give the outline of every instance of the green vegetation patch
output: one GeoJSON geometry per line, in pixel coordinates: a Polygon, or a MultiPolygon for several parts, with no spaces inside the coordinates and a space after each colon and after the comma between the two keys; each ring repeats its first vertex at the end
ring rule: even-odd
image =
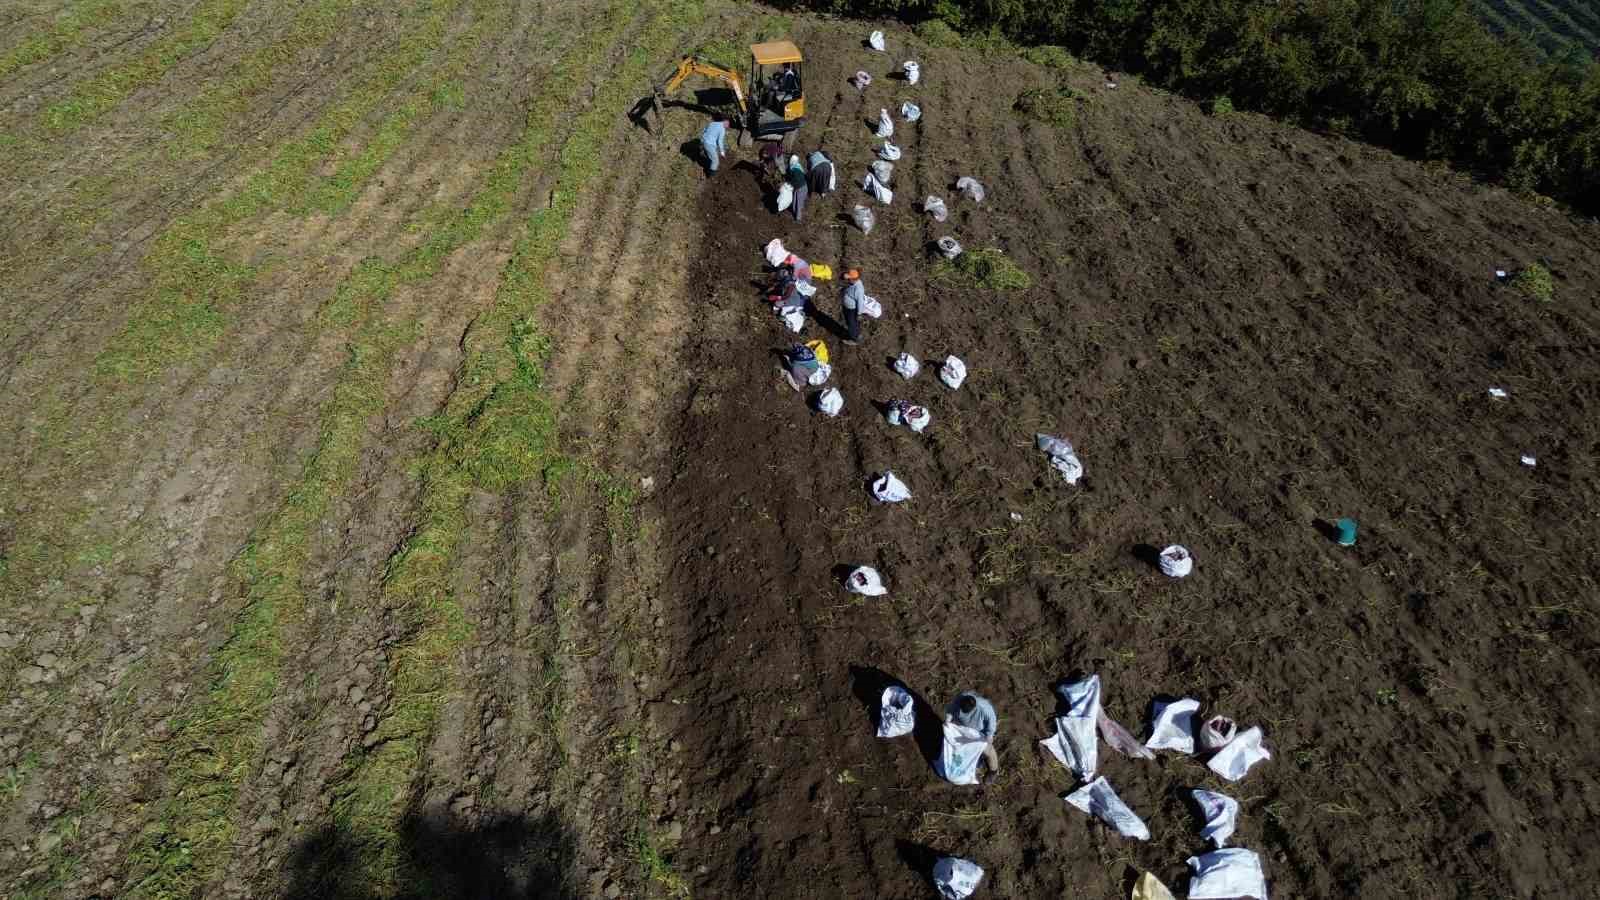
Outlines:
{"type": "Polygon", "coordinates": [[[1078,59],[1071,54],[1066,48],[1056,45],[1038,45],[1023,49],[1021,53],[1024,59],[1035,64],[1060,71],[1074,69],[1081,65],[1078,59]]]}
{"type": "Polygon", "coordinates": [[[1553,301],[1554,285],[1552,274],[1548,268],[1537,262],[1529,265],[1518,272],[1510,281],[1511,286],[1530,298],[1546,302],[1553,301]]]}
{"type": "Polygon", "coordinates": [[[0,55],[0,79],[5,79],[14,72],[47,59],[83,41],[88,31],[114,21],[141,4],[124,3],[117,0],[83,0],[56,17],[50,28],[45,32],[28,37],[10,50],[0,55]]]}
{"type": "Polygon", "coordinates": [[[948,23],[942,19],[931,19],[920,23],[914,29],[916,35],[924,42],[932,47],[955,48],[962,46],[963,42],[962,35],[948,23]]]}
{"type": "Polygon", "coordinates": [[[1013,110],[1024,117],[1038,121],[1059,129],[1068,129],[1074,124],[1077,105],[1083,97],[1080,93],[1065,85],[1059,85],[1052,88],[1029,89],[1022,92],[1013,104],[1013,110]]]}
{"type": "Polygon", "coordinates": [[[952,261],[941,261],[936,268],[934,277],[984,289],[1002,291],[1024,290],[1032,286],[1032,278],[997,247],[963,252],[952,261]]]}
{"type": "Polygon", "coordinates": [[[225,77],[207,85],[195,98],[185,102],[180,110],[167,118],[166,123],[174,133],[170,142],[170,151],[192,156],[204,153],[228,136],[227,125],[244,112],[250,100],[269,85],[275,71],[305,49],[321,44],[334,34],[345,13],[356,6],[356,0],[319,0],[298,7],[286,30],[274,40],[243,55],[225,77]]]}
{"type": "Polygon", "coordinates": [[[320,116],[318,124],[306,135],[285,145],[265,169],[251,176],[236,194],[180,219],[160,237],[144,263],[149,272],[150,295],[136,305],[127,325],[95,359],[95,372],[102,377],[122,381],[146,379],[207,349],[221,334],[227,322],[225,312],[259,274],[259,270],[227,263],[211,248],[227,229],[271,209],[342,209],[402,143],[428,107],[427,100],[468,62],[475,45],[474,36],[486,21],[456,44],[450,58],[385,118],[376,135],[354,158],[345,161],[328,182],[317,182],[314,169],[365,116],[391,99],[391,92],[443,42],[450,12],[463,0],[429,0],[423,6],[426,16],[416,20],[400,45],[382,58],[376,70],[350,95],[320,116]]]}
{"type": "MultiPolygon", "coordinates": [[[[453,675],[453,657],[471,632],[449,582],[450,567],[467,527],[465,501],[474,488],[503,491],[533,480],[562,464],[554,412],[543,386],[543,367],[550,345],[533,316],[548,297],[544,279],[577,204],[579,190],[603,171],[603,148],[615,126],[615,109],[624,108],[653,63],[672,47],[683,29],[702,14],[698,3],[678,3],[656,20],[596,93],[592,105],[569,128],[554,181],[562,186],[551,205],[533,212],[504,271],[494,305],[472,327],[461,384],[442,415],[426,423],[441,439],[419,466],[423,485],[421,522],[389,564],[384,583],[384,605],[399,611],[410,635],[397,646],[390,673],[395,687],[374,748],[353,754],[335,790],[335,816],[364,848],[356,866],[364,883],[391,886],[406,877],[396,830],[453,675]]],[[[562,81],[543,92],[524,142],[528,159],[543,140],[556,112],[567,105],[583,66],[558,67],[562,81]]],[[[588,58],[619,36],[626,2],[618,2],[611,29],[593,32],[577,58],[588,58]]]]}
{"type": "MultiPolygon", "coordinates": [[[[300,482],[231,568],[230,575],[246,586],[247,601],[226,643],[212,660],[210,685],[203,701],[176,723],[168,772],[170,790],[159,821],[142,836],[130,858],[139,879],[131,895],[158,898],[192,896],[203,890],[230,853],[236,828],[233,817],[240,785],[261,761],[261,725],[277,688],[284,656],[283,638],[303,610],[304,598],[300,585],[313,529],[354,476],[371,417],[379,411],[396,352],[415,339],[415,325],[397,326],[373,318],[353,337],[331,401],[322,412],[318,446],[302,472],[300,482]]],[[[320,128],[234,198],[221,206],[222,214],[243,218],[282,196],[274,173],[302,185],[314,156],[327,149],[330,136],[320,128]]],[[[429,4],[431,15],[409,45],[410,53],[385,76],[396,80],[423,61],[442,38],[457,0],[436,0],[429,4]]],[[[483,29],[495,23],[493,17],[481,20],[483,29]]]]}
{"type": "Polygon", "coordinates": [[[201,0],[189,19],[170,36],[146,50],[135,60],[100,73],[72,90],[66,99],[45,109],[43,113],[44,124],[52,131],[65,131],[74,129],[114,108],[135,91],[156,81],[178,62],[209,45],[220,35],[247,4],[248,0],[201,0]]]}

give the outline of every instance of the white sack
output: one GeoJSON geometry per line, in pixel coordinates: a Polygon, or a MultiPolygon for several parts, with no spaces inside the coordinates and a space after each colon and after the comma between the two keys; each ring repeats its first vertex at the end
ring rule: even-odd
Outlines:
{"type": "Polygon", "coordinates": [[[1235,738],[1237,733],[1236,723],[1231,719],[1218,715],[1210,718],[1202,726],[1199,737],[1199,745],[1202,752],[1214,752],[1223,748],[1235,738]]]}
{"type": "Polygon", "coordinates": [[[963,251],[962,245],[952,237],[946,236],[938,239],[937,244],[942,254],[947,259],[952,260],[959,256],[963,251]]]}
{"type": "Polygon", "coordinates": [[[1072,445],[1064,439],[1036,432],[1036,444],[1040,450],[1049,455],[1051,464],[1069,485],[1074,484],[1081,478],[1084,470],[1080,459],[1075,455],[1072,445]]]}
{"type": "Polygon", "coordinates": [[[925,407],[913,406],[907,412],[905,422],[912,431],[919,434],[924,432],[926,428],[931,422],[931,415],[925,407]]]}
{"type": "Polygon", "coordinates": [[[916,104],[907,101],[902,104],[901,111],[902,118],[909,122],[914,122],[920,119],[921,114],[920,107],[916,104]]]}
{"type": "Polygon", "coordinates": [[[912,379],[920,370],[920,363],[915,357],[908,353],[903,352],[898,355],[893,365],[894,370],[905,379],[912,379]]]}
{"type": "Polygon", "coordinates": [[[900,159],[902,154],[900,149],[894,144],[886,141],[878,150],[879,157],[887,161],[896,161],[900,159]]]}
{"type": "Polygon", "coordinates": [[[865,191],[873,195],[875,199],[884,204],[891,204],[893,195],[892,191],[878,180],[870,171],[865,177],[862,186],[865,191]]]}
{"type": "Polygon", "coordinates": [[[865,71],[859,70],[850,78],[851,83],[861,92],[871,83],[872,79],[871,75],[865,71]]]}
{"type": "Polygon", "coordinates": [[[1109,717],[1102,709],[1095,720],[1101,737],[1114,749],[1125,756],[1137,759],[1154,759],[1155,755],[1141,744],[1137,740],[1124,726],[1109,717]]]}
{"type": "Polygon", "coordinates": [[[953,390],[960,388],[967,376],[967,370],[963,361],[953,355],[948,357],[940,369],[940,377],[946,386],[953,390]]]}
{"type": "Polygon", "coordinates": [[[871,210],[863,206],[856,205],[853,209],[851,214],[854,224],[861,229],[864,234],[870,233],[875,224],[875,217],[871,210]]]}
{"type": "Polygon", "coordinates": [[[1172,750],[1191,755],[1195,752],[1194,715],[1199,707],[1199,702],[1191,698],[1183,698],[1169,703],[1155,702],[1153,710],[1151,736],[1145,743],[1145,747],[1155,750],[1172,750]]]}
{"type": "Polygon", "coordinates": [[[871,163],[869,167],[873,176],[882,184],[887,185],[891,184],[894,168],[894,164],[887,161],[879,160],[871,163]]]}
{"type": "Polygon", "coordinates": [[[1036,432],[1036,447],[1050,456],[1061,455],[1072,455],[1075,449],[1067,440],[1054,436],[1036,432]]]}
{"type": "Polygon", "coordinates": [[[977,730],[948,721],[943,724],[943,744],[940,758],[936,767],[937,773],[951,783],[961,785],[975,785],[979,783],[976,774],[977,766],[989,741],[977,730]]]}
{"type": "Polygon", "coordinates": [[[1240,781],[1255,763],[1271,758],[1270,753],[1261,743],[1263,736],[1261,728],[1253,727],[1237,736],[1211,758],[1207,765],[1212,771],[1230,781],[1240,781]]]}
{"type": "Polygon", "coordinates": [[[1116,829],[1122,836],[1148,841],[1150,834],[1146,825],[1118,796],[1105,777],[1101,776],[1063,798],[1067,804],[1099,818],[1116,829]]]}
{"type": "Polygon", "coordinates": [[[842,409],[844,401],[841,392],[836,388],[829,388],[818,394],[817,407],[818,411],[829,417],[836,417],[842,409]]]}
{"type": "Polygon", "coordinates": [[[917,62],[908,60],[903,63],[902,70],[908,83],[913,85],[917,84],[920,79],[920,67],[917,62]]]}
{"type": "Polygon", "coordinates": [[[859,313],[867,317],[876,319],[881,318],[883,311],[881,303],[874,297],[869,297],[864,298],[860,305],[859,313]]]}
{"type": "Polygon", "coordinates": [[[1084,470],[1080,459],[1073,454],[1065,456],[1053,456],[1050,460],[1051,466],[1057,470],[1069,485],[1075,485],[1082,476],[1084,470]]]}
{"type": "Polygon", "coordinates": [[[1193,566],[1193,558],[1184,546],[1173,544],[1161,551],[1159,558],[1160,567],[1162,572],[1170,577],[1179,578],[1185,577],[1191,573],[1193,566]]]}
{"type": "Polygon", "coordinates": [[[880,574],[872,567],[863,566],[855,568],[846,579],[846,589],[851,593],[871,597],[882,596],[888,592],[882,581],[880,574]]]}
{"type": "Polygon", "coordinates": [[[809,375],[807,382],[810,386],[819,387],[827,382],[831,374],[832,369],[831,364],[821,363],[814,372],[809,375]]]}
{"type": "Polygon", "coordinates": [[[948,211],[944,201],[940,198],[930,195],[925,200],[923,206],[923,210],[934,218],[935,221],[942,222],[946,221],[948,216],[948,211]]]}
{"type": "Polygon", "coordinates": [[[873,481],[871,485],[871,493],[879,502],[888,503],[898,503],[911,499],[911,493],[906,485],[891,472],[886,470],[881,476],[873,481]]]}
{"type": "Polygon", "coordinates": [[[1260,861],[1255,852],[1231,847],[1187,859],[1187,863],[1193,871],[1187,894],[1188,900],[1233,900],[1237,898],[1254,898],[1258,900],[1267,900],[1265,880],[1260,861]]]}
{"type": "Polygon", "coordinates": [[[885,46],[884,33],[880,30],[875,30],[869,35],[868,42],[871,49],[881,52],[885,52],[885,46]]]}
{"type": "Polygon", "coordinates": [[[786,182],[779,187],[776,200],[776,210],[780,212],[789,209],[793,201],[794,187],[786,182]]]}
{"type": "Polygon", "coordinates": [[[779,307],[778,316],[785,326],[793,333],[799,333],[805,325],[805,318],[803,309],[796,307],[779,307]]]}
{"type": "Polygon", "coordinates": [[[1061,686],[1058,691],[1067,707],[1065,713],[1056,718],[1057,734],[1039,742],[1081,781],[1088,781],[1094,777],[1097,767],[1098,744],[1096,738],[1096,728],[1101,706],[1100,679],[1095,675],[1082,681],[1061,686]]]}
{"type": "Polygon", "coordinates": [[[931,415],[926,408],[910,404],[905,401],[897,401],[890,404],[886,417],[889,424],[896,426],[904,425],[917,433],[922,433],[931,422],[931,415]],[[903,413],[901,405],[905,404],[903,413]]]}
{"type": "Polygon", "coordinates": [[[781,267],[790,254],[781,242],[781,238],[773,238],[766,246],[764,252],[765,259],[770,267],[775,268],[781,267]]]}
{"type": "Polygon", "coordinates": [[[900,686],[890,686],[883,691],[877,734],[878,738],[894,738],[909,734],[914,730],[915,714],[913,698],[905,688],[900,686]]]}
{"type": "Polygon", "coordinates": [[[944,900],[965,900],[972,895],[977,888],[985,871],[974,862],[962,858],[944,857],[936,862],[932,875],[937,890],[944,900]]]}
{"type": "Polygon", "coordinates": [[[1216,848],[1224,848],[1227,840],[1235,830],[1239,806],[1237,801],[1222,794],[1201,789],[1194,789],[1190,793],[1200,809],[1205,822],[1201,834],[1202,840],[1211,840],[1216,848]]]}
{"type": "Polygon", "coordinates": [[[956,182],[956,189],[964,194],[973,202],[982,203],[986,196],[985,188],[975,179],[969,176],[963,176],[956,182]]]}
{"type": "Polygon", "coordinates": [[[893,123],[886,108],[881,108],[879,122],[876,132],[876,136],[880,138],[887,138],[893,135],[893,123]]]}

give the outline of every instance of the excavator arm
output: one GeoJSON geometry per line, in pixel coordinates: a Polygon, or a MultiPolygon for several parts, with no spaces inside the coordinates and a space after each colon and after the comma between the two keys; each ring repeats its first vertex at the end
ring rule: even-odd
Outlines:
{"type": "Polygon", "coordinates": [[[723,83],[731,89],[736,99],[741,116],[746,115],[748,108],[738,73],[726,69],[693,57],[685,57],[680,62],[675,72],[657,91],[658,96],[667,97],[674,93],[689,76],[697,74],[723,83]]]}
{"type": "Polygon", "coordinates": [[[691,56],[683,58],[672,75],[663,82],[654,87],[651,103],[658,126],[661,121],[663,104],[690,76],[699,75],[720,83],[730,89],[735,99],[737,110],[737,125],[741,134],[741,144],[748,142],[749,105],[738,73],[691,56]]]}

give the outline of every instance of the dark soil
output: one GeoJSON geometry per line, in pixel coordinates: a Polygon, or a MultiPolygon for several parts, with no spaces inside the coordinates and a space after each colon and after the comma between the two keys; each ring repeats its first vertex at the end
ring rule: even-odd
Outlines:
{"type": "MultiPolygon", "coordinates": [[[[1081,67],[1068,80],[1089,97],[1065,132],[1014,116],[1014,94],[1052,77],[1031,65],[945,51],[859,49],[862,26],[801,28],[814,116],[798,146],[825,145],[839,161],[839,194],[814,202],[804,225],[762,209],[752,174],[735,167],[705,184],[697,201],[703,237],[685,307],[702,316],[669,482],[659,494],[680,654],[667,662],[658,719],[691,758],[682,795],[709,817],[680,862],[699,896],[930,897],[926,868],[939,853],[969,856],[987,869],[983,896],[1124,897],[1138,870],[1152,870],[1182,896],[1186,857],[1204,850],[1187,790],[1220,789],[1243,804],[1235,844],[1261,853],[1273,896],[1560,897],[1600,876],[1596,834],[1596,522],[1600,325],[1595,227],[1461,177],[1251,116],[1208,117],[1186,102],[1081,67]],[[1183,695],[1264,731],[1274,757],[1231,786],[1191,759],[1127,760],[1102,747],[1102,771],[1153,832],[1149,844],[1124,839],[1059,800],[1075,783],[1035,743],[1050,732],[1055,681],[1089,671],[1102,676],[1108,713],[1143,736],[1152,699],[1183,695]],[[817,416],[780,379],[774,362],[789,339],[758,298],[762,245],[774,235],[812,261],[857,267],[886,310],[856,349],[828,337],[846,410],[834,421],[817,416]],[[897,678],[939,708],[962,688],[987,694],[999,709],[1001,775],[977,789],[942,784],[926,760],[936,741],[874,738],[871,714],[884,683],[897,678]],[[1000,247],[1034,278],[1030,290],[996,295],[939,279],[930,243],[948,233],[970,248],[1000,247]],[[878,207],[857,186],[877,143],[864,123],[908,97],[922,104],[920,124],[898,122],[894,204],[878,207]],[[1540,258],[1557,274],[1554,303],[1532,302],[1495,281],[1493,268],[1540,258]],[[1039,430],[1071,439],[1088,471],[1076,487],[1061,482],[1032,443],[1039,430]],[[890,583],[889,597],[864,601],[840,589],[839,566],[874,564],[890,583]],[[1176,542],[1193,550],[1195,574],[1169,581],[1135,551],[1176,542]],[[884,423],[880,405],[901,397],[929,405],[934,423],[922,437],[884,423]],[[888,467],[915,495],[895,508],[870,503],[866,479],[888,467]],[[937,361],[954,352],[972,373],[955,393],[936,381],[937,361]],[[1359,545],[1342,549],[1324,536],[1327,520],[1358,518],[1359,545]],[[852,204],[873,205],[879,223],[867,236],[841,221],[852,204]],[[983,206],[956,197],[951,183],[970,173],[990,189],[983,206]],[[902,349],[924,361],[924,372],[905,383],[888,366],[902,349]],[[910,54],[924,62],[916,88],[886,76],[910,54]],[[952,207],[943,226],[915,211],[930,193],[952,207]],[[876,77],[863,97],[844,82],[859,67],[876,77]]],[[[816,303],[837,316],[837,284],[823,284],[816,303]]]]}

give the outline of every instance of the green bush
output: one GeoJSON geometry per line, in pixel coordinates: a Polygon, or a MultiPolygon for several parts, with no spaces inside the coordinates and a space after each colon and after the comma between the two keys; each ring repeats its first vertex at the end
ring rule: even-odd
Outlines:
{"type": "Polygon", "coordinates": [[[1039,121],[1061,129],[1066,129],[1072,126],[1080,95],[1072,89],[1064,86],[1053,88],[1024,90],[1013,104],[1014,111],[1025,117],[1039,121]]]}
{"type": "Polygon", "coordinates": [[[1040,45],[1026,48],[1022,52],[1022,56],[1028,61],[1038,65],[1057,70],[1067,70],[1079,66],[1079,61],[1074,57],[1063,47],[1055,45],[1040,45]]]}
{"type": "Polygon", "coordinates": [[[1538,263],[1532,263],[1517,273],[1509,284],[1527,296],[1547,303],[1553,299],[1554,286],[1551,272],[1544,266],[1538,263]]]}
{"type": "Polygon", "coordinates": [[[1231,99],[1227,96],[1220,96],[1212,99],[1210,110],[1211,115],[1215,117],[1220,117],[1225,116],[1234,112],[1234,108],[1231,99]]]}
{"type": "Polygon", "coordinates": [[[1008,291],[1025,290],[1032,285],[1031,277],[998,248],[965,251],[953,261],[942,261],[934,274],[939,277],[960,282],[969,286],[992,290],[1008,291]]]}
{"type": "Polygon", "coordinates": [[[942,19],[932,19],[919,24],[914,29],[917,36],[930,46],[949,48],[960,47],[963,42],[962,35],[942,19]]]}
{"type": "MultiPolygon", "coordinates": [[[[1020,44],[1056,45],[1062,54],[1074,55],[1212,105],[1224,98],[1236,109],[1257,111],[1314,127],[1326,127],[1427,160],[1441,160],[1503,180],[1514,189],[1564,200],[1587,212],[1600,212],[1600,65],[1578,53],[1547,61],[1525,39],[1496,37],[1475,15],[1469,0],[1139,0],[1061,0],[1052,4],[1021,0],[800,0],[800,4],[828,12],[919,21],[918,33],[935,46],[962,46],[963,36],[996,33],[1020,44]]],[[[1035,60],[1057,57],[1055,51],[1036,47],[1035,60]]]]}

